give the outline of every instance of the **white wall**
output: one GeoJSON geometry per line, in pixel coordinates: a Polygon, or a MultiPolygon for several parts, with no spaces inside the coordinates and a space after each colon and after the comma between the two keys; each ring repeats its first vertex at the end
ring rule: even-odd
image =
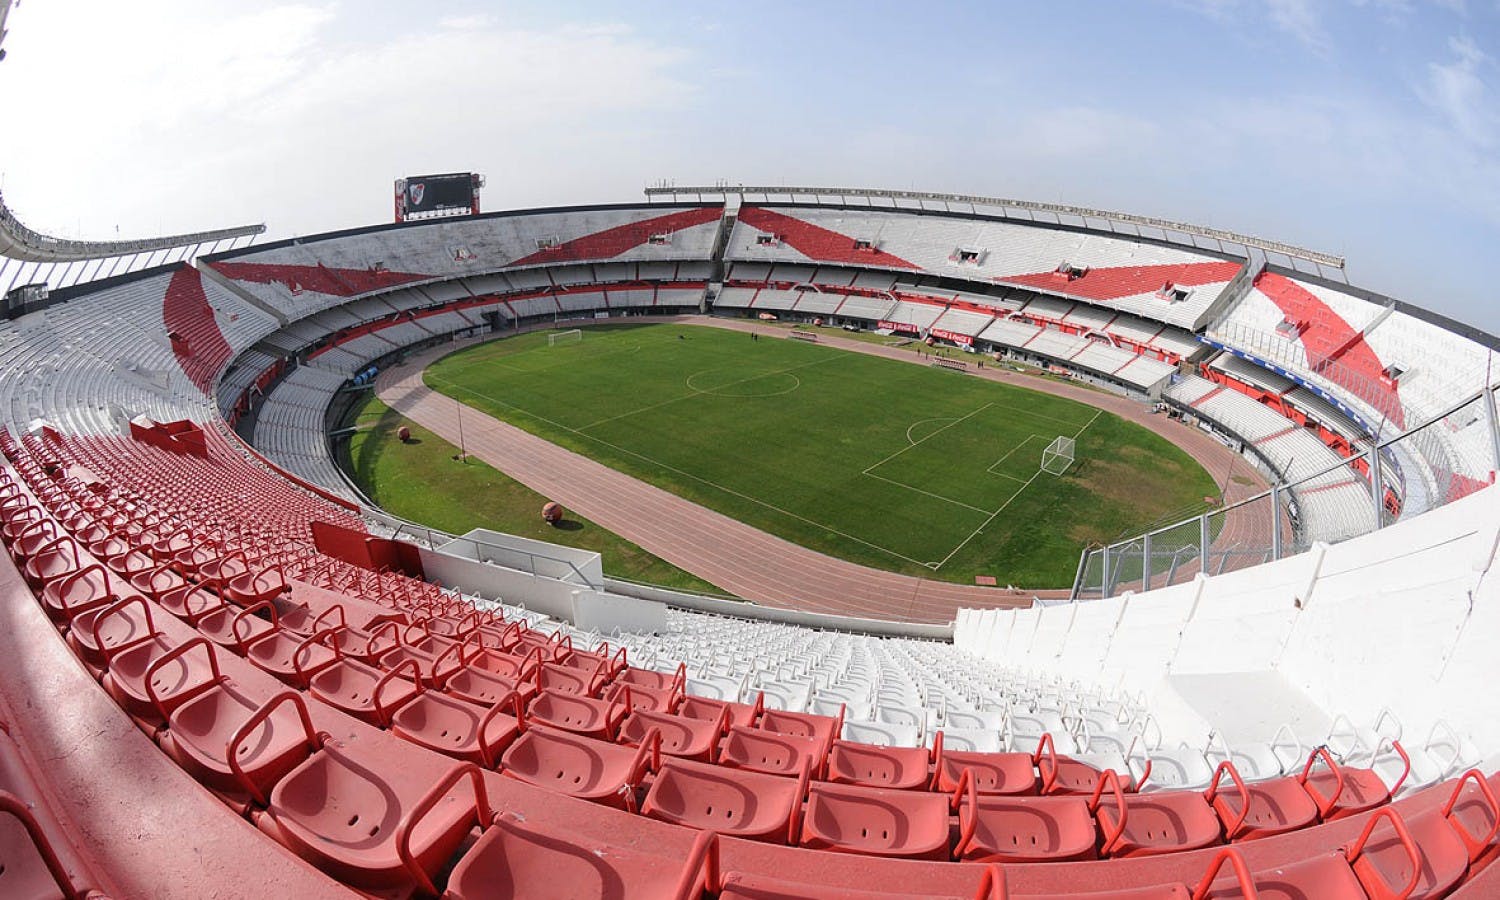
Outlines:
{"type": "MultiPolygon", "coordinates": [[[[1402,721],[1408,741],[1424,738],[1435,720],[1442,718],[1472,740],[1482,756],[1500,753],[1500,642],[1500,572],[1494,565],[1500,538],[1500,485],[1414,519],[1359,538],[1258,567],[1147,592],[1064,607],[1018,611],[963,611],[958,620],[954,643],[989,658],[1088,684],[1146,692],[1171,707],[1168,676],[1274,673],[1330,714],[1344,712],[1366,725],[1388,706],[1402,721]]],[[[1169,737],[1202,744],[1201,724],[1184,715],[1164,723],[1169,737]]],[[[1276,721],[1265,709],[1244,709],[1245,721],[1276,721]]]]}

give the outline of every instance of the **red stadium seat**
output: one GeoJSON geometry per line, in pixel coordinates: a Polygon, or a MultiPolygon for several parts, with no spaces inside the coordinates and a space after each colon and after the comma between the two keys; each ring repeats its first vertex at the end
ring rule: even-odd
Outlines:
{"type": "Polygon", "coordinates": [[[841,734],[843,722],[843,706],[838,717],[831,717],[808,713],[798,713],[765,709],[756,724],[758,728],[786,735],[813,738],[819,743],[819,757],[825,756],[833,741],[841,734]]]}
{"type": "Polygon", "coordinates": [[[200,636],[179,644],[158,633],[123,650],[113,657],[103,679],[104,688],[127,712],[138,719],[158,725],[166,723],[174,709],[223,680],[212,645],[200,636]]]}
{"type": "Polygon", "coordinates": [[[811,785],[799,843],[804,847],[850,853],[911,858],[948,859],[950,847],[947,798],[940,794],[826,783],[811,785]]]}
{"type": "Polygon", "coordinates": [[[1440,810],[1464,844],[1471,862],[1477,862],[1488,853],[1494,853],[1497,848],[1496,839],[1500,834],[1500,804],[1493,789],[1482,773],[1475,769],[1470,769],[1460,776],[1452,794],[1440,810]]]}
{"type": "Polygon", "coordinates": [[[733,725],[721,745],[718,764],[787,777],[795,777],[805,769],[816,775],[821,773],[823,762],[823,745],[817,737],[790,735],[733,725]]]}
{"type": "MultiPolygon", "coordinates": [[[[1102,837],[1101,854],[1108,856],[1144,856],[1198,849],[1222,842],[1226,827],[1204,795],[1190,790],[1126,795],[1116,774],[1110,769],[1104,775],[1089,804],[1097,816],[1102,837]],[[1113,796],[1105,795],[1107,789],[1113,796]]],[[[1228,823],[1227,831],[1234,834],[1240,827],[1249,803],[1245,803],[1238,814],[1228,823]]]]}
{"type": "Polygon", "coordinates": [[[825,780],[836,783],[897,789],[926,789],[931,782],[929,751],[925,748],[884,747],[849,741],[835,740],[828,754],[825,780]]]}
{"type": "Polygon", "coordinates": [[[431,879],[454,855],[474,825],[486,826],[493,819],[479,768],[459,763],[433,785],[419,772],[413,772],[327,738],[320,749],[280,781],[272,791],[266,812],[256,823],[290,849],[330,875],[353,886],[374,891],[414,886],[430,895],[438,893],[431,879]],[[473,790],[471,801],[454,789],[466,778],[473,790]]]}
{"type": "Polygon", "coordinates": [[[1088,801],[1080,796],[1054,796],[1044,797],[980,794],[972,770],[963,770],[953,800],[959,807],[960,834],[954,855],[965,861],[1017,863],[1095,859],[1099,833],[1088,801]]]}
{"type": "Polygon", "coordinates": [[[677,709],[677,714],[694,718],[716,721],[722,719],[725,723],[725,730],[733,726],[752,727],[762,711],[761,703],[747,704],[716,700],[699,697],[689,694],[682,698],[677,709]]]}
{"type": "Polygon", "coordinates": [[[125,648],[147,639],[156,633],[150,607],[145,599],[137,595],[132,595],[108,606],[96,606],[78,615],[67,635],[67,643],[86,663],[96,668],[103,668],[110,658],[125,648]]]}
{"type": "Polygon", "coordinates": [[[219,605],[199,615],[195,624],[198,630],[208,639],[240,656],[247,655],[250,646],[279,631],[278,613],[274,605],[268,602],[243,609],[227,604],[220,598],[219,605]],[[260,618],[259,613],[266,613],[269,618],[260,618]]]}
{"type": "Polygon", "coordinates": [[[1204,796],[1223,823],[1238,823],[1226,829],[1225,838],[1231,841],[1262,838],[1306,827],[1318,821],[1318,809],[1297,778],[1283,777],[1245,783],[1232,761],[1226,759],[1219,764],[1204,796]],[[1219,790],[1227,773],[1233,784],[1237,798],[1233,801],[1219,790]]]}
{"type": "Polygon", "coordinates": [[[421,692],[419,672],[415,662],[406,661],[388,670],[378,669],[353,659],[339,657],[311,677],[308,690],[316,698],[376,727],[388,727],[393,714],[421,692]]]}
{"type": "Polygon", "coordinates": [[[714,762],[723,722],[698,719],[637,708],[621,724],[617,738],[623,743],[638,744],[654,729],[660,736],[661,752],[665,755],[708,762],[714,762]]]}
{"type": "Polygon", "coordinates": [[[1252,871],[1253,888],[1243,884],[1241,878],[1231,882],[1227,876],[1210,882],[1211,874],[1193,895],[1195,900],[1354,900],[1406,900],[1418,886],[1422,860],[1413,838],[1399,815],[1389,807],[1377,811],[1370,819],[1356,841],[1346,848],[1322,853],[1278,868],[1252,871]],[[1369,841],[1382,820],[1389,822],[1404,862],[1394,865],[1389,855],[1377,865],[1366,855],[1369,841]],[[1382,870],[1388,867],[1406,871],[1406,876],[1389,881],[1382,870]]]}
{"type": "Polygon", "coordinates": [[[312,723],[300,693],[285,690],[258,706],[231,683],[221,683],[177,707],[169,718],[169,727],[161,736],[162,747],[173,759],[201,783],[224,794],[242,793],[264,807],[271,787],[321,745],[312,723]]]}
{"type": "Polygon", "coordinates": [[[727,872],[719,883],[718,900],[807,900],[814,897],[818,900],[1005,900],[1010,896],[1006,890],[1003,870],[998,866],[984,866],[978,874],[975,891],[965,894],[900,891],[896,892],[832,887],[827,885],[811,884],[760,874],[737,872],[727,872]]]}
{"type": "Polygon", "coordinates": [[[451,874],[443,900],[697,900],[709,886],[711,876],[705,869],[716,838],[712,832],[702,832],[684,861],[623,846],[600,845],[523,820],[511,814],[502,814],[460,861],[451,874]]]}
{"type": "Polygon", "coordinates": [[[307,689],[313,676],[334,663],[339,657],[339,651],[332,645],[326,631],[306,638],[284,630],[277,629],[248,645],[244,658],[259,668],[300,689],[307,689]]]}
{"type": "Polygon", "coordinates": [[[586,669],[555,663],[543,663],[537,674],[536,681],[539,691],[549,691],[587,697],[596,697],[605,681],[605,676],[602,663],[591,662],[586,669]]]}
{"type": "Polygon", "coordinates": [[[225,585],[228,598],[241,605],[250,605],[272,599],[291,590],[282,567],[277,564],[259,572],[247,571],[230,577],[225,585]]]}
{"type": "Polygon", "coordinates": [[[641,808],[642,814],[674,823],[748,839],[776,843],[789,843],[795,840],[798,814],[808,787],[807,771],[792,779],[678,759],[667,759],[661,766],[641,808]]]}
{"type": "Polygon", "coordinates": [[[530,705],[528,713],[531,722],[605,741],[612,741],[628,709],[628,692],[608,700],[585,697],[545,690],[539,692],[530,705]]]}
{"type": "MultiPolygon", "coordinates": [[[[1369,810],[1389,802],[1392,792],[1372,769],[1341,766],[1332,756],[1326,747],[1320,747],[1310,755],[1298,779],[1305,791],[1317,805],[1319,815],[1326,820],[1333,820],[1369,810]],[[1324,763],[1323,768],[1314,770],[1319,760],[1324,763]]],[[[1397,741],[1396,746],[1409,771],[1409,759],[1397,741]]],[[[1396,785],[1405,780],[1405,772],[1396,785]]]]}
{"type": "Polygon", "coordinates": [[[390,721],[391,731],[406,740],[487,769],[493,769],[524,729],[524,715],[519,696],[513,692],[487,708],[435,692],[423,691],[396,710],[390,721]]]}
{"type": "Polygon", "coordinates": [[[502,756],[502,771],[505,775],[573,797],[607,804],[634,811],[637,805],[635,790],[651,768],[659,768],[660,759],[654,735],[635,748],[616,745],[544,726],[528,726],[502,756]]]}
{"type": "Polygon", "coordinates": [[[935,771],[935,788],[941,792],[955,795],[955,806],[957,802],[957,792],[967,770],[977,792],[981,794],[1033,795],[1038,792],[1038,777],[1032,753],[998,753],[945,750],[942,731],[938,733],[934,741],[935,771]]]}
{"type": "Polygon", "coordinates": [[[42,605],[51,619],[59,623],[72,621],[81,613],[111,604],[120,599],[115,581],[108,569],[97,563],[92,563],[62,578],[48,583],[39,594],[42,605]]]}

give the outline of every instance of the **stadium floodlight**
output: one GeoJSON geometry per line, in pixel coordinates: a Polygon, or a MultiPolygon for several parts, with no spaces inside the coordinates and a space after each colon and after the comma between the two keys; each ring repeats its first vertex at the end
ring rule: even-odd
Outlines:
{"type": "Polygon", "coordinates": [[[579,329],[572,329],[570,330],[554,333],[548,336],[548,346],[551,347],[561,344],[581,342],[583,332],[579,329]]]}
{"type": "Polygon", "coordinates": [[[1041,465],[1042,470],[1054,475],[1062,476],[1075,460],[1075,439],[1064,436],[1058,436],[1043,450],[1041,465]]]}

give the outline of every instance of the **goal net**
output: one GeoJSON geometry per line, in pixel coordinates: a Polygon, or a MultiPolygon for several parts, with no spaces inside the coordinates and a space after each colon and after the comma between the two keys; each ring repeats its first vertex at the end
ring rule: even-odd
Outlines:
{"type": "Polygon", "coordinates": [[[548,338],[548,343],[549,347],[556,346],[560,344],[573,343],[581,342],[582,336],[582,331],[578,329],[569,330],[550,334],[548,338]]]}
{"type": "Polygon", "coordinates": [[[1075,462],[1075,439],[1063,436],[1058,436],[1043,450],[1041,465],[1042,470],[1054,475],[1061,475],[1075,462]]]}

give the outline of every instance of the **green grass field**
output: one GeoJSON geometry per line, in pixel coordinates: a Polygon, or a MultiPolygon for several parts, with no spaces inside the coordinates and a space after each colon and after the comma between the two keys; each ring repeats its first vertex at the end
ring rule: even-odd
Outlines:
{"type": "Polygon", "coordinates": [[[607,574],[693,592],[717,592],[717,587],[665,562],[593,522],[569,513],[563,529],[546,525],[539,519],[544,497],[478,460],[454,461],[459,449],[386,406],[372,394],[344,423],[361,429],[340,446],[339,462],[371,500],[392,513],[457,535],[479,527],[602,553],[607,574]],[[413,442],[402,444],[396,436],[400,426],[410,427],[413,442]]]}
{"type": "Polygon", "coordinates": [[[589,328],[578,342],[548,347],[546,333],[533,333],[470,348],[438,361],[424,375],[429,386],[563,446],[804,546],[867,565],[957,582],[993,574],[1000,582],[1035,588],[1068,586],[1086,541],[1111,540],[1171,513],[1197,512],[1216,486],[1185,453],[1145,429],[1079,403],[954,373],[767,335],[754,342],[748,334],[712,328],[655,324],[589,328]],[[1078,462],[1062,477],[1039,472],[1043,447],[1059,435],[1076,437],[1078,462]]]}

